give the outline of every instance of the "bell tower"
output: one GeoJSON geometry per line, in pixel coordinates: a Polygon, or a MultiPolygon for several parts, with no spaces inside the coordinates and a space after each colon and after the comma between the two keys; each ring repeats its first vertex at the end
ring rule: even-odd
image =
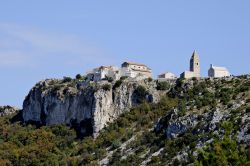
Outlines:
{"type": "Polygon", "coordinates": [[[190,60],[190,71],[193,72],[194,76],[195,77],[199,78],[200,76],[200,62],[198,53],[196,51],[195,49],[190,60]]]}

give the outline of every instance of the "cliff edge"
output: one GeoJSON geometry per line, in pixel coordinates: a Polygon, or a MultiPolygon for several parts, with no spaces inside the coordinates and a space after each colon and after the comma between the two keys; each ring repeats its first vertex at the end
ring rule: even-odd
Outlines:
{"type": "MultiPolygon", "coordinates": [[[[158,102],[161,95],[166,94],[167,89],[163,90],[157,90],[157,82],[152,80],[145,79],[140,81],[126,78],[127,79],[122,79],[115,82],[109,82],[105,80],[98,82],[90,82],[64,78],[63,80],[49,79],[37,83],[30,91],[23,104],[23,118],[25,122],[34,122],[43,125],[47,125],[66,124],[77,128],[81,135],[92,135],[97,136],[98,132],[108,123],[116,119],[119,115],[144,101],[151,102],[158,102]]],[[[175,83],[172,80],[169,85],[175,83]]]]}

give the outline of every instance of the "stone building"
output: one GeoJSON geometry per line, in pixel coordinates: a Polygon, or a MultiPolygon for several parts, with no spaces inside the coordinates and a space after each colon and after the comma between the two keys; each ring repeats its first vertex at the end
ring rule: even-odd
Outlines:
{"type": "Polygon", "coordinates": [[[177,78],[173,73],[168,72],[158,75],[158,79],[176,79],[177,78]]]}
{"type": "Polygon", "coordinates": [[[87,80],[92,81],[98,81],[111,78],[114,80],[116,80],[120,79],[120,77],[124,76],[132,78],[138,78],[142,79],[152,77],[152,73],[150,68],[143,64],[136,63],[130,62],[124,62],[121,66],[121,68],[119,68],[115,66],[101,66],[92,70],[88,72],[87,73],[87,80]]]}
{"type": "Polygon", "coordinates": [[[210,68],[208,71],[208,76],[211,77],[218,77],[216,78],[222,77],[226,77],[230,76],[230,74],[228,70],[226,69],[228,68],[222,67],[213,66],[211,63],[210,68]]]}
{"type": "Polygon", "coordinates": [[[193,78],[200,78],[200,62],[198,53],[195,51],[194,51],[190,60],[190,70],[188,71],[183,72],[180,76],[182,78],[188,79],[193,78]]]}
{"type": "Polygon", "coordinates": [[[146,78],[152,77],[152,72],[150,68],[143,64],[136,63],[132,62],[125,62],[120,66],[122,67],[121,70],[121,75],[124,76],[130,77],[133,78],[137,77],[146,78]]]}
{"type": "Polygon", "coordinates": [[[95,68],[91,71],[87,73],[87,80],[95,81],[99,81],[104,79],[113,78],[111,79],[116,80],[120,78],[120,71],[118,67],[114,66],[101,66],[97,68],[95,68]]]}

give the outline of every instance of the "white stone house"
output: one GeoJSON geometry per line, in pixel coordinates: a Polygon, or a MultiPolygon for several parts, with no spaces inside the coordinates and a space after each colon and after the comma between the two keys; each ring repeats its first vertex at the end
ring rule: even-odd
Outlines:
{"type": "Polygon", "coordinates": [[[170,72],[168,72],[158,75],[158,79],[175,79],[178,77],[174,76],[176,75],[170,72]]]}
{"type": "Polygon", "coordinates": [[[211,63],[210,68],[208,71],[208,76],[211,77],[215,77],[217,78],[222,77],[226,77],[230,76],[230,74],[228,70],[226,69],[228,68],[222,67],[213,66],[211,63]]]}
{"type": "Polygon", "coordinates": [[[152,77],[152,70],[147,66],[146,65],[132,62],[124,62],[121,66],[121,76],[125,76],[133,78],[137,77],[146,78],[152,77]]]}
{"type": "Polygon", "coordinates": [[[86,73],[87,77],[87,80],[92,81],[99,81],[104,79],[111,78],[114,80],[116,80],[120,79],[120,77],[124,76],[132,78],[138,78],[142,79],[152,77],[152,73],[150,68],[143,64],[136,63],[130,62],[124,62],[121,66],[121,68],[119,68],[115,66],[101,66],[90,71],[86,73]]]}
{"type": "Polygon", "coordinates": [[[104,79],[111,78],[114,80],[116,80],[120,78],[120,71],[118,67],[114,66],[101,66],[97,68],[95,68],[91,71],[87,73],[87,80],[95,81],[99,81],[104,79]]]}

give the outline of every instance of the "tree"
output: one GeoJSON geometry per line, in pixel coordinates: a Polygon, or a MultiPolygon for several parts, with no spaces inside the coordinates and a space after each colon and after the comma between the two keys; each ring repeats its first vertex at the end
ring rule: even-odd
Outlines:
{"type": "Polygon", "coordinates": [[[168,90],[170,87],[169,83],[165,81],[163,82],[158,82],[157,85],[157,90],[168,90]]]}
{"type": "Polygon", "coordinates": [[[82,78],[83,77],[79,74],[77,74],[76,77],[77,80],[81,80],[82,78]]]}
{"type": "Polygon", "coordinates": [[[139,85],[135,90],[134,92],[135,98],[138,104],[139,103],[143,103],[146,99],[146,95],[148,95],[148,93],[145,87],[141,85],[139,85]]]}
{"type": "Polygon", "coordinates": [[[63,79],[63,83],[70,82],[72,81],[72,78],[68,77],[65,76],[63,79]]]}
{"type": "Polygon", "coordinates": [[[106,91],[110,91],[111,89],[111,85],[109,84],[104,84],[102,87],[102,89],[106,91]]]}

